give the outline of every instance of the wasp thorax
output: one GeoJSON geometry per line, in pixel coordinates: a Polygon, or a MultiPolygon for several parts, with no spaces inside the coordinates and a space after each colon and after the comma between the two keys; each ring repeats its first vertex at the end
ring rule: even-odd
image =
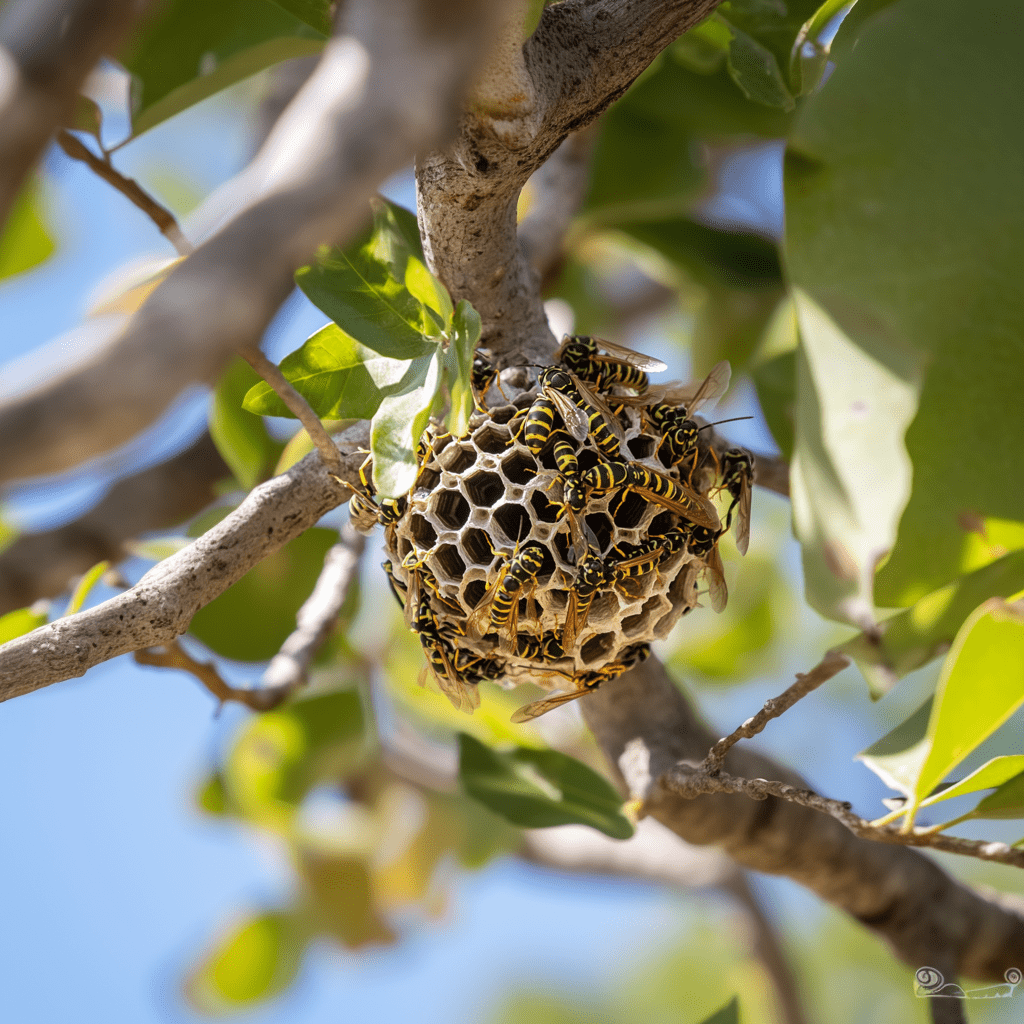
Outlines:
{"type": "MultiPolygon", "coordinates": [[[[435,678],[456,705],[470,711],[477,701],[476,684],[486,677],[507,685],[530,680],[552,690],[586,692],[643,659],[652,640],[665,638],[675,623],[708,590],[714,607],[724,607],[725,587],[716,545],[723,528],[707,492],[721,490],[735,494],[742,465],[733,458],[726,483],[716,463],[694,444],[682,454],[665,429],[672,417],[646,415],[645,405],[622,384],[609,384],[600,401],[604,413],[595,413],[573,388],[593,396],[576,375],[553,367],[542,372],[538,387],[499,407],[477,410],[466,437],[456,438],[430,425],[419,447],[420,469],[403,515],[386,527],[387,568],[410,625],[419,635],[435,678]],[[564,401],[550,399],[554,388],[579,398],[584,414],[578,418],[564,401]]],[[[524,709],[520,717],[530,717],[561,701],[559,696],[524,709]]]]}

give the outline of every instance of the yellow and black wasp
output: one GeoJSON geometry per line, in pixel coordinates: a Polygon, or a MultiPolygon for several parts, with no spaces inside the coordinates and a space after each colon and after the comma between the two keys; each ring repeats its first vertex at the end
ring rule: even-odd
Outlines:
{"type": "Polygon", "coordinates": [[[656,538],[650,538],[638,545],[621,545],[615,549],[618,557],[611,557],[606,560],[606,572],[609,583],[621,586],[626,580],[637,579],[656,571],[664,551],[656,538]]]}
{"type": "Polygon", "coordinates": [[[379,505],[371,499],[376,490],[372,482],[372,457],[368,455],[359,469],[359,476],[363,491],[354,491],[349,503],[350,520],[357,531],[366,534],[370,534],[376,525],[392,525],[398,522],[407,510],[407,497],[391,498],[384,498],[379,505]]]}
{"type": "Polygon", "coordinates": [[[563,650],[571,651],[584,627],[595,595],[606,580],[605,562],[595,550],[588,549],[585,555],[581,558],[577,567],[577,575],[569,594],[561,641],[563,650]]]}
{"type": "MultiPolygon", "coordinates": [[[[406,570],[409,581],[407,586],[406,619],[411,624],[413,611],[418,603],[423,585],[427,586],[433,595],[433,600],[439,604],[451,615],[461,617],[465,615],[464,609],[456,602],[444,596],[436,578],[424,563],[424,557],[413,550],[402,560],[401,567],[406,570]]],[[[445,629],[456,630],[456,623],[450,620],[445,629]]]]}
{"type": "MultiPolygon", "coordinates": [[[[411,628],[418,634],[427,659],[427,666],[424,673],[429,669],[441,690],[459,711],[470,712],[480,705],[479,690],[457,671],[458,653],[444,634],[444,627],[439,623],[426,595],[421,594],[416,604],[411,628]]],[[[425,677],[421,673],[421,683],[425,677]]]]}
{"type": "Polygon", "coordinates": [[[491,384],[495,383],[503,397],[507,397],[502,390],[497,368],[489,357],[489,353],[482,349],[477,349],[475,353],[471,368],[471,386],[473,394],[475,408],[479,411],[486,411],[484,400],[491,384]]]}
{"type": "Polygon", "coordinates": [[[739,448],[730,448],[722,455],[722,485],[730,494],[732,501],[726,514],[725,525],[726,530],[730,529],[734,508],[737,515],[737,526],[735,536],[735,544],[742,555],[748,550],[751,504],[751,494],[754,471],[754,457],[748,452],[739,448]]]}
{"type": "Polygon", "coordinates": [[[539,543],[530,543],[514,554],[502,568],[492,590],[491,601],[483,601],[473,614],[474,623],[482,618],[484,612],[489,612],[487,632],[497,633],[501,639],[501,646],[507,650],[514,649],[518,632],[519,602],[523,589],[535,585],[538,576],[543,570],[549,554],[539,543]]]}
{"type": "Polygon", "coordinates": [[[555,633],[546,633],[539,638],[526,634],[519,634],[516,639],[515,652],[518,656],[527,660],[552,662],[561,660],[566,656],[561,642],[555,633]]]}
{"type": "Polygon", "coordinates": [[[628,468],[628,486],[647,499],[677,514],[693,523],[713,531],[721,530],[721,522],[714,504],[710,500],[683,484],[636,463],[629,463],[628,468]]]}
{"type": "Polygon", "coordinates": [[[628,649],[620,660],[594,671],[578,674],[573,679],[576,688],[532,702],[517,710],[511,717],[513,723],[525,723],[555,708],[593,692],[604,682],[613,679],[646,660],[650,654],[650,646],[645,642],[628,649]]]}
{"type": "Polygon", "coordinates": [[[721,612],[726,608],[728,595],[723,566],[718,548],[718,542],[723,532],[721,528],[714,530],[695,524],[689,524],[686,528],[689,535],[687,550],[698,557],[704,565],[708,579],[710,603],[714,611],[721,612]]]}
{"type": "Polygon", "coordinates": [[[633,388],[640,395],[649,388],[648,372],[660,372],[667,369],[666,364],[654,358],[619,346],[605,340],[589,336],[566,335],[555,357],[579,377],[598,390],[606,391],[615,384],[633,388]],[[608,355],[600,355],[601,349],[608,355]]]}

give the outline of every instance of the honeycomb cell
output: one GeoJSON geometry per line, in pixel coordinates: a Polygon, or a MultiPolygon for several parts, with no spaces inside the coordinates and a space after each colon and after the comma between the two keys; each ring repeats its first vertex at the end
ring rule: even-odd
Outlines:
{"type": "Polygon", "coordinates": [[[538,519],[543,522],[554,523],[558,521],[561,508],[551,501],[543,490],[537,488],[531,496],[529,503],[538,519]]]}
{"type": "Polygon", "coordinates": [[[653,597],[646,602],[639,613],[625,618],[620,622],[623,633],[628,637],[633,638],[640,635],[647,635],[651,628],[651,620],[661,609],[661,597],[653,597]]]}
{"type": "Polygon", "coordinates": [[[603,659],[613,651],[616,645],[616,635],[609,632],[597,634],[585,643],[580,651],[580,657],[584,663],[593,663],[603,659]]]}
{"type": "Polygon", "coordinates": [[[450,529],[456,530],[462,527],[469,517],[470,508],[468,503],[461,493],[455,490],[447,490],[434,493],[432,511],[438,522],[450,529]]]}
{"type": "Polygon", "coordinates": [[[463,535],[461,542],[462,551],[470,563],[483,566],[489,566],[493,561],[495,556],[494,551],[487,534],[482,530],[477,528],[468,528],[463,535]]]}
{"type": "Polygon", "coordinates": [[[572,541],[569,531],[562,531],[557,533],[552,537],[551,542],[560,561],[564,564],[570,564],[573,560],[570,556],[572,541]]]}
{"type": "Polygon", "coordinates": [[[654,454],[657,443],[654,438],[648,435],[642,434],[627,440],[627,447],[633,458],[641,460],[649,458],[654,454]]]}
{"type": "Polygon", "coordinates": [[[450,581],[459,581],[465,572],[466,566],[455,544],[446,544],[440,546],[433,554],[433,563],[436,568],[438,577],[450,581]]]}
{"type": "Polygon", "coordinates": [[[456,475],[463,473],[471,467],[476,461],[476,453],[472,447],[458,445],[450,447],[438,458],[443,468],[456,475]]]}
{"type": "Polygon", "coordinates": [[[473,434],[473,439],[476,445],[480,450],[489,454],[502,454],[507,449],[509,438],[509,431],[494,424],[487,424],[473,434]]]}
{"type": "Polygon", "coordinates": [[[412,515],[410,518],[410,530],[417,547],[422,550],[431,548],[436,543],[437,537],[436,532],[427,520],[420,515],[412,515]]]}
{"type": "Polygon", "coordinates": [[[438,471],[431,469],[422,469],[418,475],[415,485],[415,490],[430,492],[440,483],[441,475],[438,471]]]}
{"type": "Polygon", "coordinates": [[[501,462],[501,468],[507,480],[514,484],[524,485],[530,482],[537,474],[536,460],[527,452],[516,449],[501,462]]]}
{"type": "Polygon", "coordinates": [[[620,529],[632,529],[638,526],[642,520],[648,508],[648,501],[636,492],[631,490],[625,490],[620,492],[609,505],[609,509],[614,525],[620,529]]]}
{"type": "Polygon", "coordinates": [[[488,587],[484,580],[474,579],[466,584],[463,593],[465,602],[470,609],[475,609],[483,599],[487,593],[488,587]]]}
{"type": "Polygon", "coordinates": [[[667,511],[662,511],[653,518],[648,526],[648,536],[663,536],[671,531],[678,524],[678,519],[674,513],[667,511]]]}
{"type": "Polygon", "coordinates": [[[496,407],[489,410],[490,416],[495,423],[506,424],[510,421],[517,411],[514,405],[509,404],[502,406],[496,407]]]}
{"type": "Polygon", "coordinates": [[[531,522],[530,517],[522,505],[504,504],[494,509],[492,519],[509,540],[514,543],[527,537],[531,529],[531,522]]]}
{"type": "Polygon", "coordinates": [[[464,484],[467,494],[475,506],[490,507],[496,504],[505,494],[505,486],[500,477],[494,473],[484,472],[477,472],[465,478],[464,484]]]}

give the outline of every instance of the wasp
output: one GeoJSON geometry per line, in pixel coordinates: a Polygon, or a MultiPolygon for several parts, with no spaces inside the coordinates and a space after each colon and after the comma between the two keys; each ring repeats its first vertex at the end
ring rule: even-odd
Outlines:
{"type": "Polygon", "coordinates": [[[737,513],[736,545],[741,554],[745,554],[748,549],[752,485],[754,470],[754,456],[740,448],[730,448],[722,456],[722,485],[730,494],[732,501],[726,514],[725,529],[730,529],[734,508],[737,513]]]}
{"type": "Polygon", "coordinates": [[[516,641],[515,652],[518,656],[527,660],[538,661],[558,661],[566,656],[561,642],[555,633],[548,633],[540,638],[533,637],[527,634],[518,634],[516,641]]]}
{"type": "Polygon", "coordinates": [[[709,587],[709,596],[713,610],[721,613],[726,606],[728,595],[723,566],[718,548],[718,542],[723,529],[712,530],[702,526],[691,524],[688,528],[689,536],[687,550],[701,559],[707,572],[709,587]]]}
{"type": "Polygon", "coordinates": [[[595,595],[606,579],[605,565],[599,554],[589,548],[578,564],[577,577],[570,591],[561,640],[563,650],[572,650],[585,625],[595,595]]]}
{"type": "Polygon", "coordinates": [[[368,533],[372,531],[373,525],[379,524],[387,526],[396,524],[405,513],[408,503],[406,496],[396,498],[383,498],[378,506],[370,499],[376,490],[372,482],[372,456],[368,455],[359,469],[359,478],[364,492],[355,492],[349,502],[350,515],[353,525],[359,532],[368,533]],[[374,523],[369,522],[374,516],[374,523]]]}
{"type": "Polygon", "coordinates": [[[712,530],[720,530],[721,523],[715,506],[706,498],[684,485],[636,463],[629,463],[628,468],[628,486],[643,496],[694,523],[712,530]]]}
{"type": "Polygon", "coordinates": [[[610,582],[619,585],[628,579],[636,579],[655,571],[663,553],[663,549],[655,539],[650,539],[624,553],[627,557],[613,559],[606,563],[606,571],[610,582]]]}
{"type": "Polygon", "coordinates": [[[491,385],[494,381],[503,397],[507,397],[502,390],[497,368],[489,357],[489,353],[485,355],[485,350],[478,349],[475,353],[471,368],[470,380],[473,393],[475,408],[479,411],[487,411],[483,401],[491,385]]]}
{"type": "Polygon", "coordinates": [[[647,372],[659,372],[667,369],[666,364],[654,358],[613,344],[605,340],[587,336],[566,335],[556,356],[566,367],[599,390],[607,391],[614,383],[633,388],[640,395],[650,387],[647,372]],[[598,354],[602,349],[609,354],[604,356],[598,354]]]}
{"type": "MultiPolygon", "coordinates": [[[[463,617],[465,612],[461,605],[443,595],[436,577],[424,564],[424,557],[413,551],[404,558],[400,566],[407,571],[411,586],[406,588],[408,593],[412,595],[411,600],[407,600],[407,621],[411,622],[411,610],[417,606],[422,585],[426,584],[439,604],[452,615],[463,617]]],[[[445,629],[455,630],[459,628],[455,622],[445,623],[445,629]]]]}
{"type": "Polygon", "coordinates": [[[385,560],[382,564],[389,586],[400,605],[405,609],[407,604],[408,592],[408,588],[404,582],[395,576],[393,563],[389,560],[385,560]]]}
{"type": "MultiPolygon", "coordinates": [[[[456,669],[460,655],[442,635],[421,633],[420,640],[427,659],[427,665],[421,674],[420,683],[424,683],[426,671],[430,671],[441,690],[457,710],[470,713],[480,705],[480,696],[476,684],[456,669]]],[[[469,663],[475,665],[475,661],[469,663]]]]}
{"type": "MultiPolygon", "coordinates": [[[[537,577],[542,570],[547,556],[545,549],[539,543],[530,543],[511,557],[503,568],[493,588],[493,595],[489,605],[489,614],[488,631],[499,633],[504,629],[506,638],[502,645],[511,649],[518,634],[518,610],[521,591],[526,587],[535,584],[537,577]]],[[[474,614],[481,614],[488,606],[484,601],[474,614]]]]}
{"type": "Polygon", "coordinates": [[[650,654],[650,644],[643,643],[630,648],[625,652],[622,660],[605,666],[597,670],[580,674],[573,678],[577,688],[530,703],[519,709],[510,717],[514,723],[525,723],[555,708],[593,692],[604,682],[617,677],[647,659],[650,654]]]}
{"type": "Polygon", "coordinates": [[[349,501],[349,511],[351,524],[360,534],[369,535],[380,522],[378,505],[360,492],[355,491],[349,501]]]}

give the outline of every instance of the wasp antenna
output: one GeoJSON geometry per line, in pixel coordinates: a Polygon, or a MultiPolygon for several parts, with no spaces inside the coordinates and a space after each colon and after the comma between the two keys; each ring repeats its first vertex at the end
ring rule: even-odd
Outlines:
{"type": "Polygon", "coordinates": [[[698,432],[712,427],[726,423],[753,419],[753,415],[744,416],[731,418],[706,424],[698,428],[698,432]]]}

